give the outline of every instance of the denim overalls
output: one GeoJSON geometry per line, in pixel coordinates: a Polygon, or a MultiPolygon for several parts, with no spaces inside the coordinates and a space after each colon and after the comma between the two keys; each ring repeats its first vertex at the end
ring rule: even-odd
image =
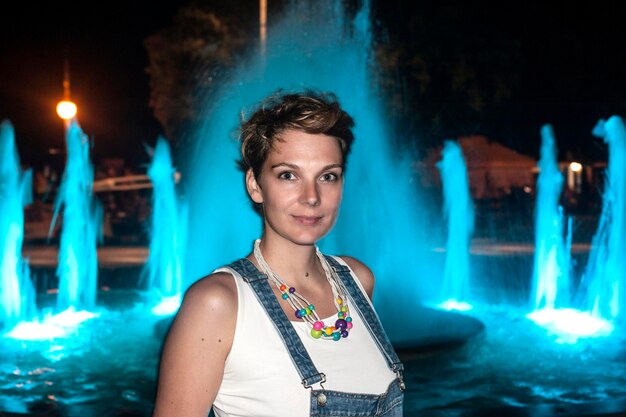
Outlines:
{"type": "Polygon", "coordinates": [[[227,266],[238,272],[250,286],[277,329],[302,380],[303,387],[311,389],[310,417],[402,417],[404,383],[402,379],[403,366],[396,354],[375,312],[352,277],[349,268],[341,264],[331,257],[325,256],[329,264],[337,273],[353,305],[359,312],[368,330],[385,358],[390,369],[396,373],[397,377],[389,386],[388,391],[380,395],[351,393],[323,389],[325,375],[317,370],[301,341],[277,300],[270,286],[266,275],[260,272],[250,260],[243,258],[227,266]],[[312,389],[312,385],[320,382],[320,389],[312,389]]]}

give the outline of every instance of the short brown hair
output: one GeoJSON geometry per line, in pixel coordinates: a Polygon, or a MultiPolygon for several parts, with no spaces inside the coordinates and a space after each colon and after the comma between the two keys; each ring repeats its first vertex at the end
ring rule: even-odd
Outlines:
{"type": "MultiPolygon", "coordinates": [[[[285,93],[280,90],[259,103],[258,107],[247,120],[242,120],[239,137],[240,144],[241,158],[238,162],[238,168],[245,173],[251,168],[255,179],[260,179],[262,168],[270,152],[273,148],[276,140],[280,140],[280,134],[286,130],[291,129],[297,130],[312,134],[322,134],[334,137],[339,141],[342,157],[342,162],[345,168],[347,157],[350,151],[354,137],[352,130],[355,121],[341,108],[336,97],[333,93],[320,93],[310,90],[294,93],[285,93]]],[[[253,207],[256,212],[262,215],[262,205],[253,202],[253,207]]]]}
{"type": "Polygon", "coordinates": [[[239,168],[244,172],[251,168],[256,179],[259,179],[262,167],[280,134],[285,130],[292,129],[312,134],[323,134],[334,137],[339,141],[344,166],[346,162],[346,158],[350,151],[354,136],[352,131],[354,121],[340,106],[335,95],[331,93],[319,93],[309,90],[298,93],[284,93],[280,90],[261,102],[255,112],[246,120],[241,122],[239,139],[241,147],[241,158],[238,162],[239,168]]]}

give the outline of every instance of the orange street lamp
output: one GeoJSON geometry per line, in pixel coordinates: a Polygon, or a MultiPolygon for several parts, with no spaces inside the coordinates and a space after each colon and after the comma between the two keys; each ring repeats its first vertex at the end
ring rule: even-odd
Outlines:
{"type": "Polygon", "coordinates": [[[62,119],[68,121],[72,119],[76,116],[77,112],[77,108],[76,104],[69,100],[62,100],[57,104],[56,109],[57,115],[62,119]]]}

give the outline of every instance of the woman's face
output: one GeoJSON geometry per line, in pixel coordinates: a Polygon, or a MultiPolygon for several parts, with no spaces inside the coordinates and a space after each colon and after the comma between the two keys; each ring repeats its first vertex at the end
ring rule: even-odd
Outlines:
{"type": "Polygon", "coordinates": [[[246,182],[249,194],[254,201],[263,205],[265,228],[265,236],[274,235],[298,244],[312,245],[329,232],[335,223],[339,210],[343,188],[343,159],[339,143],[336,138],[321,134],[311,134],[295,130],[286,130],[275,143],[275,147],[269,154],[262,168],[260,177],[257,182],[250,169],[247,174],[246,182]]]}

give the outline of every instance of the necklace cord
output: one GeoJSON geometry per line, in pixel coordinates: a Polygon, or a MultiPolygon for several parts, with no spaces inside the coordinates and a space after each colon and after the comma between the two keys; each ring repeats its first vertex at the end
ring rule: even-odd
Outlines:
{"type": "Polygon", "coordinates": [[[260,247],[261,240],[257,239],[254,243],[254,249],[253,254],[262,272],[265,274],[281,293],[281,297],[290,305],[295,312],[295,317],[301,319],[311,327],[311,336],[317,339],[321,338],[330,339],[337,341],[348,336],[349,331],[352,327],[352,318],[350,317],[345,288],[333,268],[331,268],[326,259],[317,246],[315,247],[316,255],[319,260],[331,289],[333,296],[333,300],[338,312],[337,314],[338,318],[334,326],[327,326],[320,318],[314,306],[304,296],[297,292],[295,288],[289,285],[277,274],[270,268],[263,256],[260,247]]]}

